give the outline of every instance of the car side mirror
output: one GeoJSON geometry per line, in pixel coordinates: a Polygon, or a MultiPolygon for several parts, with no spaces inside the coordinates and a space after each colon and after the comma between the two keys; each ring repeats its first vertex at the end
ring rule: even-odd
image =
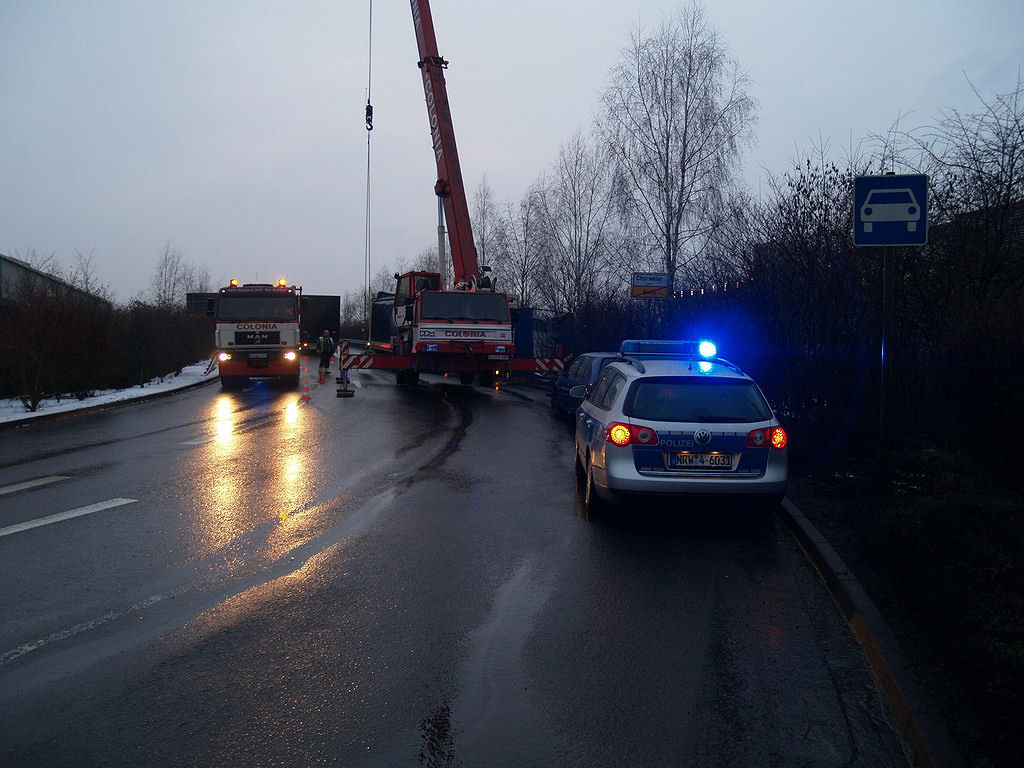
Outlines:
{"type": "Polygon", "coordinates": [[[588,393],[589,387],[585,385],[576,385],[569,390],[569,396],[579,399],[583,399],[588,393]]]}

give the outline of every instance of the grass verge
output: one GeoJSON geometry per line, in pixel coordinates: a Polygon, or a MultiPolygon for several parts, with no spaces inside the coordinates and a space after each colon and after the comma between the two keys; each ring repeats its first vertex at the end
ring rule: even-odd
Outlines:
{"type": "Polygon", "coordinates": [[[1024,751],[1024,729],[1020,729],[1024,680],[1024,505],[1020,488],[994,483],[969,456],[930,450],[897,455],[895,491],[885,512],[880,508],[867,465],[855,461],[796,481],[789,495],[801,511],[818,527],[853,571],[891,625],[924,687],[935,701],[968,765],[982,768],[1016,765],[1024,751]]]}

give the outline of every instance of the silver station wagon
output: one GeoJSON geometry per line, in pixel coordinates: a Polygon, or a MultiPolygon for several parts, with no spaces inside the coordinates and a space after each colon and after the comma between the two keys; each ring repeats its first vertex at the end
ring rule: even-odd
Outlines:
{"type": "Polygon", "coordinates": [[[576,414],[575,445],[576,484],[588,509],[595,509],[607,501],[680,496],[710,497],[748,495],[769,503],[778,503],[786,492],[788,436],[755,382],[735,365],[718,357],[713,343],[646,340],[624,340],[616,361],[608,365],[592,388],[575,387],[572,394],[585,397],[576,414]]]}

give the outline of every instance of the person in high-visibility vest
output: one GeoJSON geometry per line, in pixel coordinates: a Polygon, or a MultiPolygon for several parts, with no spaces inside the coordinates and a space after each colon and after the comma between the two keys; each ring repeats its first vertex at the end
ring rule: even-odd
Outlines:
{"type": "Polygon", "coordinates": [[[330,369],[330,361],[336,344],[330,335],[329,330],[325,329],[317,341],[316,350],[320,354],[319,373],[319,379],[325,379],[330,369]]]}

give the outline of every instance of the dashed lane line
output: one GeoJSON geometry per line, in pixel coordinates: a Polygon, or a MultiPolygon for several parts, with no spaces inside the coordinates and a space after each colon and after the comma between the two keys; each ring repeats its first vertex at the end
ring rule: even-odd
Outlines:
{"type": "Polygon", "coordinates": [[[0,537],[2,537],[34,528],[78,517],[100,511],[137,502],[137,499],[115,498],[106,501],[40,518],[0,529],[0,537]]]}
{"type": "Polygon", "coordinates": [[[45,485],[64,480],[69,479],[69,476],[48,476],[4,487],[0,487],[0,495],[2,495],[45,485]]]}

